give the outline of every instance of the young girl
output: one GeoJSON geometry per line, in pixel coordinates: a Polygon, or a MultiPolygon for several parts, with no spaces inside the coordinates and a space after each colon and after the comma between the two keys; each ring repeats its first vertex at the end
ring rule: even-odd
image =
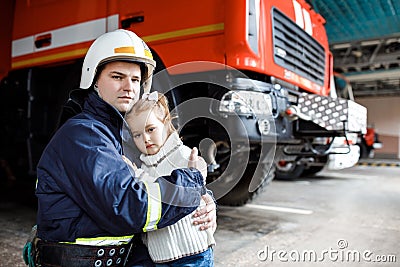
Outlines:
{"type": "MultiPolygon", "coordinates": [[[[170,174],[174,169],[187,167],[191,149],[183,144],[179,137],[177,132],[173,125],[166,97],[158,92],[144,93],[142,98],[134,105],[130,111],[126,113],[125,118],[131,131],[134,142],[141,153],[140,158],[142,164],[141,168],[152,177],[158,177],[170,174]]],[[[157,266],[189,266],[214,266],[213,253],[212,249],[215,243],[211,228],[205,231],[200,231],[197,226],[193,225],[193,216],[191,213],[173,225],[154,231],[146,233],[143,239],[148,248],[151,257],[157,266]]]]}

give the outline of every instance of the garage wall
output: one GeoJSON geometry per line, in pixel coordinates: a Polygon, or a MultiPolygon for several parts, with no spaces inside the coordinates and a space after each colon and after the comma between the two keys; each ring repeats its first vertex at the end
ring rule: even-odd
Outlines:
{"type": "Polygon", "coordinates": [[[368,125],[374,126],[381,142],[383,143],[383,148],[375,150],[375,158],[400,158],[400,97],[372,97],[370,98],[359,98],[355,101],[368,108],[368,125]]]}

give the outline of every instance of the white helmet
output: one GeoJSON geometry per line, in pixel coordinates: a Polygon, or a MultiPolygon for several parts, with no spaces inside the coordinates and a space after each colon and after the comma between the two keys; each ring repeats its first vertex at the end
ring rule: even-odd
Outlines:
{"type": "Polygon", "coordinates": [[[145,67],[144,73],[142,73],[142,85],[144,89],[144,93],[150,91],[153,73],[156,63],[153,59],[151,52],[146,43],[133,32],[126,30],[119,29],[114,31],[103,34],[94,41],[90,47],[85,57],[83,64],[80,84],[80,88],[87,89],[92,85],[98,67],[106,63],[119,60],[133,62],[142,63],[145,67]]]}

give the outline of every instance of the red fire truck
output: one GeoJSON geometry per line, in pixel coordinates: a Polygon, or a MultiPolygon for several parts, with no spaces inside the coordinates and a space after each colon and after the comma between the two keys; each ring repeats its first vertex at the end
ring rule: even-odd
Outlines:
{"type": "Polygon", "coordinates": [[[361,133],[365,131],[366,109],[352,101],[330,98],[329,93],[333,84],[333,63],[324,26],[325,20],[303,0],[221,0],[185,1],[71,0],[67,1],[45,0],[2,1],[2,23],[11,27],[2,30],[1,54],[1,91],[3,155],[16,171],[27,171],[33,174],[37,160],[56,128],[61,109],[68,97],[70,90],[78,88],[83,57],[92,41],[101,34],[119,28],[132,30],[148,44],[157,63],[154,88],[167,94],[172,107],[179,115],[177,125],[185,143],[190,146],[199,146],[209,165],[208,183],[221,204],[241,205],[252,199],[275,175],[298,175],[298,168],[306,169],[325,160],[330,153],[332,140],[349,132],[361,133]]]}

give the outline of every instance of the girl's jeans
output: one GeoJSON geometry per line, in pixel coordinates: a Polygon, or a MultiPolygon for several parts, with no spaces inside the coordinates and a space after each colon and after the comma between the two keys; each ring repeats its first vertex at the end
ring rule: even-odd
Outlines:
{"type": "Polygon", "coordinates": [[[214,267],[214,259],[213,250],[214,249],[210,248],[209,249],[201,253],[185,257],[172,261],[164,263],[156,263],[155,266],[158,267],[210,267],[214,267]]]}

